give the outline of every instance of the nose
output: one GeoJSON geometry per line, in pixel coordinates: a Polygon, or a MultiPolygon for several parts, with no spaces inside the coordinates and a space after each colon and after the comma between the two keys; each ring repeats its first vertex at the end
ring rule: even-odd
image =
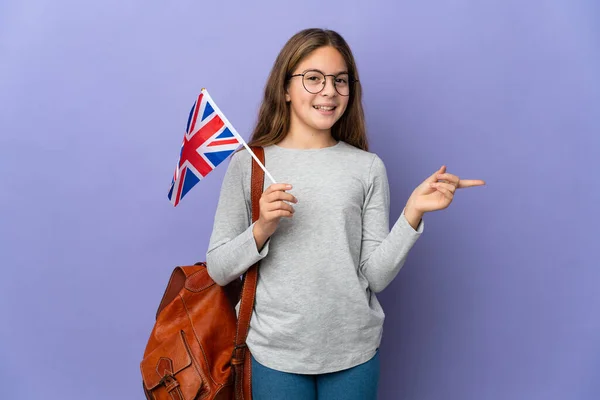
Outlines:
{"type": "Polygon", "coordinates": [[[331,96],[335,96],[337,93],[335,87],[335,77],[333,76],[326,76],[325,79],[324,83],[324,87],[321,93],[322,95],[331,96]],[[327,78],[332,78],[330,79],[327,78]]]}

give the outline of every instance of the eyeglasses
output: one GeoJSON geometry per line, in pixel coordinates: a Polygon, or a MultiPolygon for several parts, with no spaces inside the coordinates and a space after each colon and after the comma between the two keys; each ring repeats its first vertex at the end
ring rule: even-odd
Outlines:
{"type": "Polygon", "coordinates": [[[318,70],[310,70],[300,74],[291,75],[290,78],[301,76],[303,85],[306,91],[312,94],[318,94],[326,87],[326,77],[330,76],[333,77],[333,84],[336,92],[342,96],[348,96],[350,93],[350,85],[359,81],[351,79],[348,73],[343,73],[336,75],[327,75],[318,70]]]}

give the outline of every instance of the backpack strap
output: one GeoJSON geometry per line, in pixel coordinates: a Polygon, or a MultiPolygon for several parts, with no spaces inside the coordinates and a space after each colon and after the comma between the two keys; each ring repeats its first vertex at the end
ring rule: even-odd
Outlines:
{"type": "MultiPolygon", "coordinates": [[[[246,339],[249,331],[250,321],[253,312],[258,274],[258,262],[248,269],[244,276],[241,297],[240,309],[238,315],[237,328],[232,361],[235,373],[235,383],[236,399],[243,399],[243,385],[248,385],[249,379],[249,370],[246,374],[246,379],[248,382],[241,382],[244,375],[244,364],[247,353],[246,339]]],[[[259,202],[263,191],[265,173],[253,158],[252,163],[251,191],[252,223],[256,222],[259,218],[260,214],[259,202]]],[[[261,147],[252,147],[252,150],[263,165],[265,164],[264,149],[261,147]]]]}

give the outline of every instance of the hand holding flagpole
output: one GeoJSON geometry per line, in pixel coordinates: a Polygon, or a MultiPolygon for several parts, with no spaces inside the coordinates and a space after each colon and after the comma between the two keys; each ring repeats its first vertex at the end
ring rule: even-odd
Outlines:
{"type": "Polygon", "coordinates": [[[271,181],[272,183],[262,194],[259,202],[260,210],[260,214],[259,218],[254,225],[253,234],[258,250],[262,248],[270,236],[274,233],[282,217],[292,218],[294,214],[294,208],[290,203],[294,204],[297,203],[296,197],[286,191],[292,189],[292,186],[284,183],[278,184],[239,134],[218,107],[205,88],[203,88],[201,93],[211,105],[235,137],[249,152],[271,181]]]}

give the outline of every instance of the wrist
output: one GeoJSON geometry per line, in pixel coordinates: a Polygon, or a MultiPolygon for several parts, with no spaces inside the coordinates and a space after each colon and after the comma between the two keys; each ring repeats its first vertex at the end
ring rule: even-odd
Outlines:
{"type": "Polygon", "coordinates": [[[422,218],[423,218],[424,212],[420,211],[416,209],[411,205],[407,203],[404,210],[404,214],[407,220],[412,227],[416,230],[422,218]]]}
{"type": "Polygon", "coordinates": [[[266,232],[265,231],[259,220],[254,224],[252,232],[257,246],[257,250],[260,252],[262,248],[268,239],[270,235],[266,232]]]}
{"type": "Polygon", "coordinates": [[[254,223],[253,232],[253,234],[256,239],[262,239],[264,236],[264,230],[260,222],[260,220],[259,220],[254,223]]]}

